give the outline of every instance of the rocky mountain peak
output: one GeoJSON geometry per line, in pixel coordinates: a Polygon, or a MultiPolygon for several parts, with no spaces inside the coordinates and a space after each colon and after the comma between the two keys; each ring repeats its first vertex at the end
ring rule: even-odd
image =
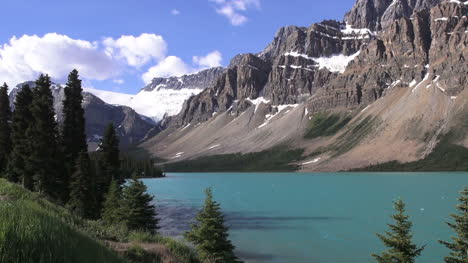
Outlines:
{"type": "Polygon", "coordinates": [[[373,31],[385,30],[394,21],[402,17],[410,17],[415,12],[431,8],[441,2],[443,0],[357,0],[353,8],[344,16],[344,21],[355,28],[367,28],[373,31]]]}
{"type": "Polygon", "coordinates": [[[159,78],[154,78],[151,83],[150,83],[141,90],[150,91],[162,89],[170,89],[174,90],[189,89],[203,89],[211,85],[226,69],[222,67],[216,67],[204,70],[197,73],[185,75],[179,77],[159,78]]]}

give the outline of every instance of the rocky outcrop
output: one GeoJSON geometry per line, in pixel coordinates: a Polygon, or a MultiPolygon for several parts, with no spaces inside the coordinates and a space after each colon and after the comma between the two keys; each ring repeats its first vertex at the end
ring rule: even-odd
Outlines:
{"type": "Polygon", "coordinates": [[[215,67],[213,68],[207,69],[194,74],[184,75],[180,77],[160,78],[153,78],[152,82],[143,88],[144,91],[151,91],[161,89],[171,89],[175,90],[186,89],[203,89],[208,87],[221,75],[227,70],[221,67],[215,67]]]}
{"type": "Polygon", "coordinates": [[[353,7],[345,16],[344,21],[355,28],[367,28],[373,31],[385,30],[389,26],[395,21],[403,17],[409,18],[414,12],[418,12],[423,10],[427,10],[443,1],[441,0],[357,0],[356,4],[353,7]]]}
{"type": "Polygon", "coordinates": [[[201,93],[188,99],[185,103],[180,113],[175,119],[177,125],[183,125],[192,122],[202,122],[207,120],[217,113],[226,111],[229,109],[234,111],[243,109],[251,104],[244,104],[245,100],[251,98],[256,98],[260,96],[267,81],[269,72],[271,68],[270,64],[252,54],[245,54],[237,58],[232,67],[228,68],[226,72],[220,76],[213,86],[207,89],[201,93]]]}
{"type": "Polygon", "coordinates": [[[350,64],[345,72],[330,82],[317,94],[309,102],[311,112],[343,107],[350,107],[370,104],[382,96],[386,89],[399,87],[408,88],[414,88],[425,78],[433,79],[435,85],[448,94],[454,96],[468,86],[468,82],[466,77],[467,65],[465,59],[467,55],[467,20],[468,6],[462,3],[452,2],[443,2],[430,10],[424,10],[413,14],[411,18],[403,17],[394,22],[381,34],[361,51],[360,55],[350,64]]]}
{"type": "MultiPolygon", "coordinates": [[[[131,107],[111,105],[104,102],[93,94],[87,92],[83,92],[83,107],[85,111],[87,140],[91,150],[95,150],[107,125],[112,122],[115,127],[120,139],[120,143],[123,147],[141,142],[144,139],[156,134],[160,129],[158,125],[154,123],[148,118],[137,113],[131,107]]],[[[54,97],[54,108],[57,120],[60,124],[63,120],[62,105],[64,98],[64,91],[62,85],[53,84],[51,90],[54,97]]],[[[9,96],[11,105],[14,106],[14,101],[19,90],[26,84],[30,85],[31,89],[35,87],[35,83],[31,81],[19,85],[11,91],[9,96]]]]}

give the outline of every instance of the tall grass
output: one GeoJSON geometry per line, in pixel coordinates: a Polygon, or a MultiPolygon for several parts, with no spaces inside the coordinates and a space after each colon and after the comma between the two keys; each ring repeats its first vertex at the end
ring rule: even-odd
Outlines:
{"type": "Polygon", "coordinates": [[[91,262],[125,262],[106,247],[82,233],[75,230],[63,222],[51,212],[45,210],[38,204],[29,200],[19,199],[17,200],[1,201],[0,206],[0,262],[5,263],[28,263],[91,262]]]}

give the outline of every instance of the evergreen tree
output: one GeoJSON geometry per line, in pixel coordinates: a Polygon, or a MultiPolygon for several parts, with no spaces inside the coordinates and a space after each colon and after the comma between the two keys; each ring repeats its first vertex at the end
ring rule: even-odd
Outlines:
{"type": "Polygon", "coordinates": [[[9,102],[8,91],[8,87],[6,83],[0,87],[0,175],[5,172],[7,165],[8,157],[10,153],[12,144],[11,143],[11,110],[9,102]]]}
{"type": "Polygon", "coordinates": [[[34,120],[31,111],[31,105],[33,98],[32,92],[29,85],[24,85],[18,93],[15,102],[15,109],[12,116],[12,140],[13,148],[11,152],[8,164],[7,175],[11,181],[17,182],[21,180],[23,187],[29,190],[33,190],[32,170],[27,161],[29,156],[31,156],[31,140],[28,136],[28,132],[30,130],[34,120]]]}
{"type": "Polygon", "coordinates": [[[196,215],[197,224],[192,225],[192,228],[190,232],[185,233],[185,237],[196,245],[196,248],[205,261],[213,263],[222,263],[239,262],[233,251],[235,248],[228,238],[228,229],[225,225],[224,216],[220,210],[220,205],[213,200],[212,192],[211,188],[205,189],[206,197],[204,206],[197,216],[196,215]]]}
{"type": "Polygon", "coordinates": [[[93,197],[91,191],[91,165],[89,157],[86,152],[81,152],[78,157],[75,163],[74,173],[71,178],[70,191],[70,198],[67,206],[71,211],[80,216],[86,218],[93,218],[93,203],[92,201],[93,197]]]}
{"type": "Polygon", "coordinates": [[[420,255],[424,248],[424,246],[419,247],[412,242],[412,236],[411,232],[412,224],[409,220],[409,216],[405,215],[405,203],[399,199],[394,202],[394,206],[397,213],[391,216],[395,223],[396,224],[388,224],[391,231],[386,231],[385,235],[377,234],[379,238],[389,249],[380,255],[373,254],[373,257],[380,263],[415,263],[415,258],[420,255]]]}
{"type": "Polygon", "coordinates": [[[158,220],[156,216],[155,206],[151,204],[153,200],[152,196],[146,193],[147,189],[143,182],[135,178],[133,178],[128,186],[124,187],[123,192],[123,198],[124,202],[122,207],[126,225],[131,230],[142,230],[154,233],[158,228],[158,220]]]}
{"type": "Polygon", "coordinates": [[[56,175],[61,172],[59,158],[60,156],[58,146],[58,131],[53,104],[53,97],[50,89],[51,85],[50,77],[42,74],[36,82],[36,86],[33,91],[33,99],[31,109],[32,114],[34,118],[33,124],[30,131],[32,150],[31,156],[28,160],[30,166],[34,172],[33,177],[35,190],[51,197],[57,198],[62,196],[63,186],[56,175]]]}
{"type": "Polygon", "coordinates": [[[97,172],[96,177],[96,186],[97,200],[98,204],[102,204],[104,200],[104,194],[108,192],[110,184],[112,180],[116,180],[120,186],[123,182],[119,172],[120,168],[119,151],[119,140],[115,131],[114,127],[112,123],[110,123],[105,130],[104,135],[99,146],[98,155],[98,163],[96,169],[97,172]]]}
{"type": "MultiPolygon", "coordinates": [[[[62,180],[65,186],[69,186],[70,181],[69,176],[74,173],[75,162],[80,154],[87,151],[87,146],[85,130],[85,123],[84,110],[82,106],[83,97],[81,83],[77,70],[73,70],[68,77],[68,81],[64,90],[65,98],[63,102],[63,114],[64,118],[62,130],[62,148],[64,156],[65,170],[63,174],[62,180]]],[[[65,201],[68,196],[64,196],[65,201]]]]}
{"type": "Polygon", "coordinates": [[[463,191],[460,194],[459,203],[456,207],[460,214],[452,214],[451,216],[455,222],[453,223],[448,222],[449,227],[453,229],[458,236],[452,237],[452,243],[444,241],[438,241],[441,243],[451,250],[452,250],[449,256],[445,257],[445,263],[468,263],[468,187],[465,187],[463,191]]]}
{"type": "Polygon", "coordinates": [[[105,197],[105,201],[103,205],[102,220],[107,224],[123,223],[122,203],[122,192],[120,186],[114,179],[110,185],[109,190],[105,197]]]}

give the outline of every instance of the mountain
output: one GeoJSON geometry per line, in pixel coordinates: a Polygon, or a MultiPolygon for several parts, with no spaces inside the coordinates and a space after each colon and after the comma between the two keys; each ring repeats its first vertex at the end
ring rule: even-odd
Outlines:
{"type": "Polygon", "coordinates": [[[84,90],[95,95],[107,103],[118,105],[124,105],[132,108],[138,113],[149,117],[157,121],[163,119],[164,115],[172,116],[178,114],[185,100],[192,96],[200,93],[205,88],[211,85],[226,69],[220,67],[205,70],[192,74],[179,77],[161,78],[155,78],[135,95],[125,94],[99,90],[89,88],[84,90]]]}
{"type": "MultiPolygon", "coordinates": [[[[122,147],[137,143],[158,133],[162,128],[165,122],[156,123],[166,116],[176,115],[182,107],[184,101],[192,95],[200,93],[204,88],[208,86],[227,69],[220,67],[205,70],[192,74],[179,77],[163,78],[156,78],[139,92],[135,95],[126,94],[95,89],[91,88],[84,88],[83,97],[84,97],[83,106],[85,110],[86,124],[86,131],[90,150],[96,149],[105,128],[109,122],[113,122],[120,137],[122,147]]],[[[63,86],[54,83],[51,88],[54,98],[54,106],[58,122],[63,121],[62,110],[62,102],[64,98],[63,86]]],[[[13,108],[16,95],[23,85],[28,84],[32,87],[36,86],[32,80],[18,85],[10,93],[10,102],[13,108]]]]}
{"type": "Polygon", "coordinates": [[[172,162],[219,154],[259,152],[280,145],[305,149],[303,160],[297,164],[305,171],[327,171],[346,170],[393,161],[412,162],[427,158],[442,142],[466,148],[468,144],[467,74],[468,40],[468,1],[401,0],[389,1],[358,0],[352,10],[346,14],[343,21],[328,20],[305,27],[288,26],[280,29],[272,41],[262,52],[255,54],[240,54],[232,60],[229,67],[213,84],[185,102],[179,114],[170,119],[166,129],[140,146],[152,154],[172,162]]]}
{"type": "MultiPolygon", "coordinates": [[[[86,126],[86,131],[89,150],[95,150],[108,123],[112,122],[115,126],[121,142],[121,146],[126,146],[140,142],[149,136],[157,133],[161,129],[152,120],[135,112],[132,108],[126,106],[112,105],[106,103],[94,95],[88,92],[83,92],[83,106],[85,110],[86,126]]],[[[61,85],[53,84],[51,90],[54,97],[54,107],[56,114],[56,118],[59,123],[63,121],[63,116],[62,112],[64,96],[64,89],[61,85]]],[[[14,108],[14,101],[19,90],[27,83],[31,88],[35,87],[35,83],[31,81],[17,85],[9,94],[11,104],[14,108]]]]}

